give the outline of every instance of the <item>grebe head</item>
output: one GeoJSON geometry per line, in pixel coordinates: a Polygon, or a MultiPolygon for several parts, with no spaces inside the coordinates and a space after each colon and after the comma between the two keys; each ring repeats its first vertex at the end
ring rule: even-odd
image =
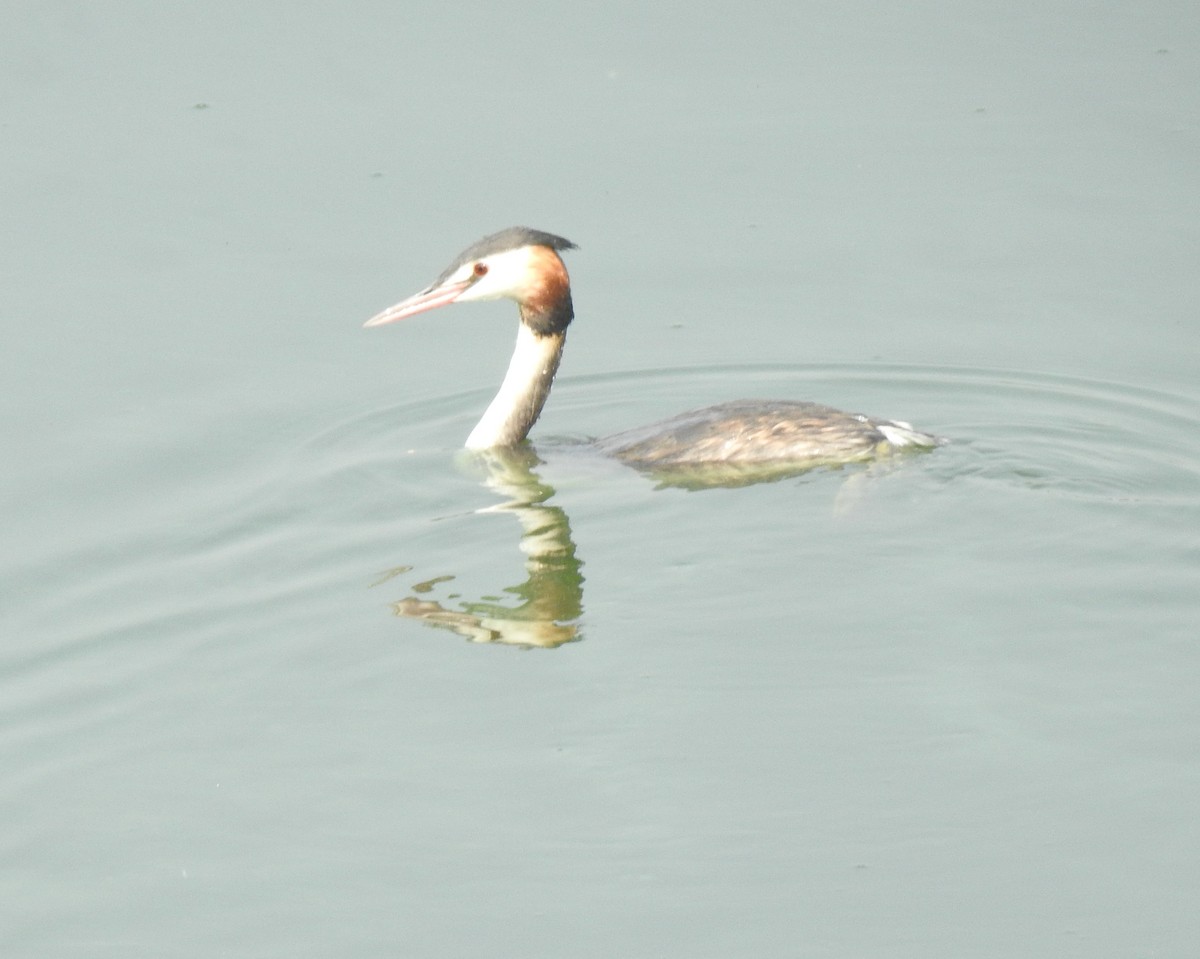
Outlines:
{"type": "Polygon", "coordinates": [[[576,248],[574,244],[559,236],[523,227],[512,227],[482,239],[463,251],[430,286],[382,312],[366,322],[365,327],[381,326],[453,303],[509,298],[518,304],[523,322],[537,334],[545,335],[563,332],[573,317],[569,278],[558,251],[576,248]]]}

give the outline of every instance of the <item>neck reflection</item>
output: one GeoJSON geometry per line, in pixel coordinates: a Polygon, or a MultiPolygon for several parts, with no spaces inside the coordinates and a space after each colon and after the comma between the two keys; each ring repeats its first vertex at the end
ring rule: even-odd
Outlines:
{"type": "Polygon", "coordinates": [[[485,484],[507,500],[479,511],[485,513],[511,513],[521,526],[519,548],[525,555],[526,580],[500,590],[519,600],[512,606],[498,600],[456,600],[454,609],[428,596],[441,583],[454,579],[448,575],[413,586],[413,594],[392,604],[395,615],[420,620],[431,626],[450,630],[477,644],[495,642],[528,647],[553,648],[580,638],[578,621],[582,613],[582,573],[567,515],[560,507],[545,505],[555,492],[533,469],[542,462],[532,448],[494,449],[477,452],[478,461],[487,469],[485,484]]]}

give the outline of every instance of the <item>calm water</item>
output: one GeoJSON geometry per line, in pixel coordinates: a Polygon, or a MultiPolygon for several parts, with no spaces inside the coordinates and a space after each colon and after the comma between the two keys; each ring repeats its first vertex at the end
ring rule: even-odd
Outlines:
{"type": "Polygon", "coordinates": [[[1162,2],[1125,11],[1057,5],[922,5],[889,15],[799,7],[621,8],[573,15],[536,6],[321,9],[215,6],[25,9],[0,33],[5,349],[1,351],[4,542],[0,557],[0,951],[6,956],[1189,956],[1195,951],[1200,647],[1200,389],[1196,387],[1198,14],[1162,2]],[[929,456],[730,489],[672,489],[590,453],[584,439],[739,395],[808,399],[910,421],[954,440],[929,456]],[[458,449],[503,373],[516,319],[507,304],[460,308],[372,332],[360,322],[428,281],[476,236],[518,221],[570,236],[578,317],[557,388],[526,460],[473,459],[458,449]]]}

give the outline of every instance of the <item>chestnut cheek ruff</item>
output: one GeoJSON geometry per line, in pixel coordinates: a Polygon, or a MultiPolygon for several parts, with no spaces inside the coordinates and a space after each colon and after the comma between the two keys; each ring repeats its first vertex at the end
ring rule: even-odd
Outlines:
{"type": "Polygon", "coordinates": [[[554,250],[540,245],[532,251],[530,266],[531,281],[529,289],[519,304],[522,322],[540,336],[563,334],[573,319],[573,305],[571,296],[569,276],[564,263],[554,250]]]}

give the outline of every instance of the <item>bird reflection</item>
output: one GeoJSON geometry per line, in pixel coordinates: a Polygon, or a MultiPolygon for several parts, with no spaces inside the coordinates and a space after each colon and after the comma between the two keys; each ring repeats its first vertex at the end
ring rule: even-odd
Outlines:
{"type": "MultiPolygon", "coordinates": [[[[582,563],[577,557],[567,515],[560,507],[545,505],[556,491],[539,477],[534,468],[542,463],[531,447],[489,449],[475,454],[487,471],[485,485],[507,498],[506,502],[482,509],[486,513],[512,513],[522,528],[520,548],[526,554],[526,580],[502,590],[520,600],[515,606],[507,605],[498,598],[485,598],[474,601],[457,601],[457,608],[450,608],[428,595],[452,577],[444,576],[412,586],[413,594],[391,605],[396,616],[421,620],[432,626],[450,630],[477,644],[496,642],[520,646],[551,648],[579,639],[578,621],[582,613],[582,563]]],[[[401,568],[385,578],[410,570],[401,568]]]]}

